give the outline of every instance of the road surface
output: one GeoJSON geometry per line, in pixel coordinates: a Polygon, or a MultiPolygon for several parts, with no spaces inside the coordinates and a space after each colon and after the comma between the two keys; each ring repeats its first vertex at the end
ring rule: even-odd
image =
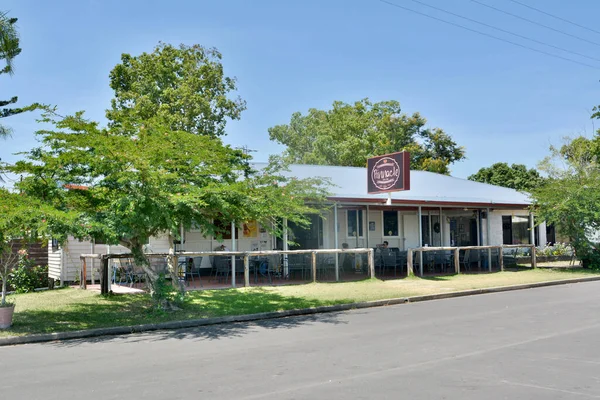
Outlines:
{"type": "Polygon", "coordinates": [[[78,400],[115,399],[350,399],[600,399],[600,282],[569,285],[444,300],[332,314],[274,320],[257,323],[233,324],[197,329],[0,348],[2,399],[78,400]]]}

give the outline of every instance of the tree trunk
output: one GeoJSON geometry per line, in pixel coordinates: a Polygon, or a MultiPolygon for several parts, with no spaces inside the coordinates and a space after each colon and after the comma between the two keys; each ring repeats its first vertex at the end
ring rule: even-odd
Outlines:
{"type": "Polygon", "coordinates": [[[2,296],[0,306],[4,307],[6,304],[6,300],[7,284],[7,280],[5,277],[9,274],[5,274],[2,278],[2,296]]]}
{"type": "MultiPolygon", "coordinates": [[[[143,243],[136,241],[131,241],[129,247],[134,257],[135,263],[141,267],[145,273],[150,287],[150,293],[153,295],[162,289],[158,287],[160,275],[153,270],[147,257],[143,251],[143,243]]],[[[179,279],[177,275],[177,257],[173,254],[168,261],[169,265],[168,272],[172,280],[172,284],[176,287],[181,294],[185,294],[185,288],[183,284],[179,279]],[[174,260],[176,265],[172,265],[174,260]]],[[[158,301],[160,307],[169,310],[175,310],[179,309],[175,303],[168,299],[162,299],[158,301]]]]}
{"type": "MultiPolygon", "coordinates": [[[[173,285],[181,294],[185,294],[185,289],[184,282],[179,279],[178,268],[178,258],[175,254],[174,237],[171,235],[169,235],[169,256],[170,254],[169,261],[169,270],[173,285]]],[[[188,266],[184,266],[185,269],[188,266]]]]}

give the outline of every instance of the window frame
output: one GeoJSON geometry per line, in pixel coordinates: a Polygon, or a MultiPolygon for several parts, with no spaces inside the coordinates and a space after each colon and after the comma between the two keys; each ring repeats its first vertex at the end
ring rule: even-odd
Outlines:
{"type": "Polygon", "coordinates": [[[351,234],[349,230],[349,215],[350,211],[354,211],[359,212],[359,225],[357,228],[359,231],[358,239],[364,239],[365,237],[365,227],[364,218],[365,214],[364,210],[360,209],[349,209],[347,210],[346,211],[346,233],[347,239],[356,239],[356,236],[352,235],[351,234]],[[361,225],[361,221],[362,223],[362,236],[360,231],[361,225]]]}
{"type": "Polygon", "coordinates": [[[391,210],[387,211],[388,210],[382,210],[381,215],[381,229],[382,237],[385,238],[400,238],[400,234],[401,232],[400,228],[401,224],[400,225],[401,217],[400,213],[397,209],[396,211],[391,210]],[[387,235],[385,231],[385,212],[390,213],[394,212],[396,216],[396,220],[397,226],[396,225],[397,234],[395,235],[387,235]]]}

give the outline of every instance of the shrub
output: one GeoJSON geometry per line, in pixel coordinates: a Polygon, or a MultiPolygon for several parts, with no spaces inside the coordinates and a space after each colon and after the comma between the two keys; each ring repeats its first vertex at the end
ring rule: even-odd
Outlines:
{"type": "Polygon", "coordinates": [[[37,288],[48,287],[48,266],[34,266],[27,253],[26,250],[19,250],[19,259],[18,264],[9,275],[8,282],[9,286],[17,293],[25,293],[30,292],[37,288]]]}
{"type": "Polygon", "coordinates": [[[48,266],[43,266],[35,266],[31,269],[34,280],[35,288],[45,288],[49,286],[48,271],[48,266]]]}
{"type": "Polygon", "coordinates": [[[31,272],[31,268],[25,265],[20,264],[10,273],[8,283],[13,289],[16,293],[25,293],[33,291],[35,288],[35,281],[31,272]]]}
{"type": "Polygon", "coordinates": [[[567,256],[573,254],[573,249],[570,244],[560,243],[555,243],[554,245],[550,246],[547,245],[543,247],[538,248],[536,252],[538,256],[567,256]]]}
{"type": "Polygon", "coordinates": [[[158,309],[167,309],[171,308],[176,307],[182,304],[184,300],[184,294],[180,293],[170,282],[168,282],[164,273],[161,273],[156,281],[154,286],[154,290],[151,294],[153,300],[155,304],[158,309]]]}

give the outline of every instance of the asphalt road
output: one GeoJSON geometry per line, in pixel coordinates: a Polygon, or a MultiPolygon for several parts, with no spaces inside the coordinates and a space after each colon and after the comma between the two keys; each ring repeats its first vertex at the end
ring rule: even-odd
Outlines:
{"type": "Polygon", "coordinates": [[[594,282],[469,297],[306,317],[280,319],[259,323],[223,325],[208,328],[0,348],[0,394],[7,399],[81,400],[110,399],[484,399],[600,399],[600,283],[594,282]]]}

